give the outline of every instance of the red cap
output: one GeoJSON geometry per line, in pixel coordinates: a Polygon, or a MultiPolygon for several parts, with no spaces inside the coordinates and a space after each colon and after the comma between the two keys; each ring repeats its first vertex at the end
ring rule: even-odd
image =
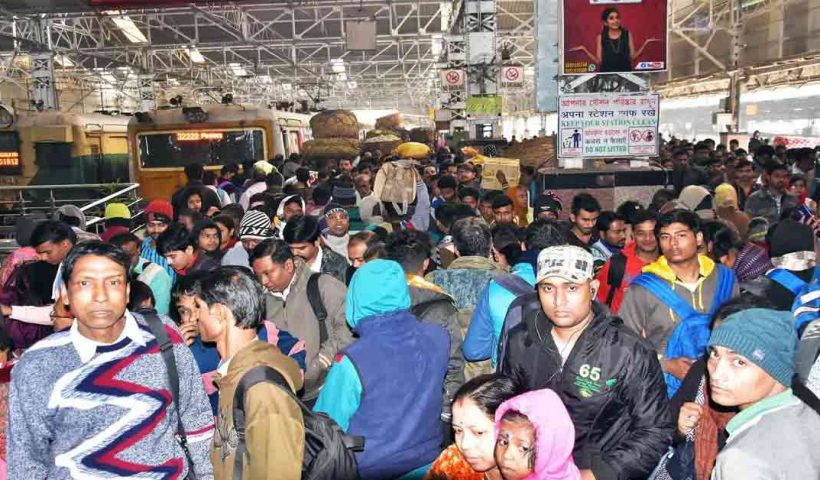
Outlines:
{"type": "Polygon", "coordinates": [[[155,216],[166,217],[162,219],[157,220],[165,220],[169,222],[173,219],[173,207],[168,201],[162,200],[154,200],[148,204],[145,210],[146,216],[150,222],[155,216]]]}

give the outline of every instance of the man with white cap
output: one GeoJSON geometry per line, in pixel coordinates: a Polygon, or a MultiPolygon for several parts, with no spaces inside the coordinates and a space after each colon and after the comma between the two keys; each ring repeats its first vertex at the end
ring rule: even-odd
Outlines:
{"type": "Polygon", "coordinates": [[[599,282],[594,280],[593,256],[581,247],[566,245],[542,249],[537,262],[536,290],[522,306],[521,322],[509,331],[500,368],[501,373],[522,380],[527,390],[549,388],[557,392],[566,406],[575,425],[577,439],[573,455],[584,480],[594,479],[647,478],[670,443],[675,425],[670,413],[663,376],[655,353],[605,308],[594,301],[599,282]]]}
{"type": "Polygon", "coordinates": [[[270,219],[264,212],[256,210],[249,210],[244,215],[240,223],[239,232],[239,242],[233,247],[226,252],[221,261],[222,266],[242,266],[250,269],[249,255],[255,247],[264,240],[274,236],[271,227],[272,224],[270,219]]]}

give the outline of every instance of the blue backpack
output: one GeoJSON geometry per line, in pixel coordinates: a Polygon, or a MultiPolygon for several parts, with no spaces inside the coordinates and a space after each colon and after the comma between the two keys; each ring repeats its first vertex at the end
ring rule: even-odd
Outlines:
{"type": "MultiPolygon", "coordinates": [[[[665,358],[678,358],[682,357],[699,358],[704,355],[710,335],[710,325],[712,317],[719,307],[730,298],[736,281],[733,272],[722,265],[718,265],[718,282],[711,308],[708,313],[700,313],[681,297],[663,280],[651,273],[643,273],[634,279],[631,285],[640,285],[672,309],[681,320],[670,336],[665,353],[665,358]]],[[[673,396],[681,384],[681,380],[668,373],[664,372],[669,399],[673,396]]]]}
{"type": "Polygon", "coordinates": [[[807,283],[797,276],[785,269],[775,269],[767,273],[767,277],[781,285],[790,291],[795,295],[791,310],[795,318],[795,328],[797,332],[801,331],[803,327],[820,316],[820,268],[815,267],[814,273],[811,281],[807,283]]]}

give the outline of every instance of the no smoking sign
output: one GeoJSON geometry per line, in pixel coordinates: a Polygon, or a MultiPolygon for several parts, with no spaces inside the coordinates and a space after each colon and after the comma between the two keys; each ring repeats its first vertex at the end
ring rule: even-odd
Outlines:
{"type": "Polygon", "coordinates": [[[521,85],[523,82],[523,68],[516,66],[507,66],[502,69],[502,82],[506,85],[512,86],[515,85],[521,85]]]}

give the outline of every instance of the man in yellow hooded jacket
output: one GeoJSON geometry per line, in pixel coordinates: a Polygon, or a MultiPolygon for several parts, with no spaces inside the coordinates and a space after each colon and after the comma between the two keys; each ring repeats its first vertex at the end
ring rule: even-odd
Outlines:
{"type": "MultiPolygon", "coordinates": [[[[707,256],[698,254],[698,246],[703,243],[698,215],[688,210],[676,209],[662,215],[656,225],[656,234],[662,254],[657,260],[643,268],[644,273],[652,274],[664,284],[689,307],[697,313],[711,314],[727,299],[738,295],[739,289],[732,273],[723,275],[732,284],[720,285],[720,267],[707,256]]],[[[664,372],[678,379],[683,379],[695,359],[687,357],[666,358],[667,345],[675,329],[681,321],[681,312],[676,312],[675,306],[664,300],[643,285],[632,283],[626,291],[619,313],[626,326],[646,340],[659,354],[664,372]]]]}

